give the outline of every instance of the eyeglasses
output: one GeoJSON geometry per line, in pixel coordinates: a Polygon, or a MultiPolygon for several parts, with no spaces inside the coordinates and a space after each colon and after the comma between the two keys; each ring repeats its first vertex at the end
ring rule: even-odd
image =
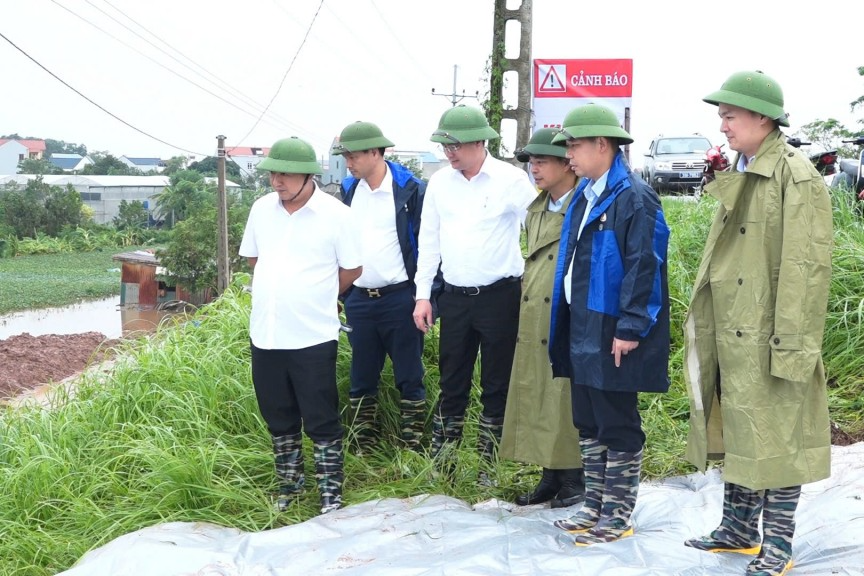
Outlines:
{"type": "Polygon", "coordinates": [[[461,143],[456,143],[454,144],[441,144],[440,147],[441,150],[446,153],[454,153],[461,149],[462,145],[461,143]]]}

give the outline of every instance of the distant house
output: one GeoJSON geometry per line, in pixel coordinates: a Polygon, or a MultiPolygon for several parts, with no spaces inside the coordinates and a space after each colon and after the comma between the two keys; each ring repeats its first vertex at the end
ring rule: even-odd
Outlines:
{"type": "Polygon", "coordinates": [[[0,175],[7,175],[16,174],[18,169],[18,163],[26,159],[42,159],[46,149],[45,140],[31,140],[0,138],[0,175]]]}
{"type": "Polygon", "coordinates": [[[146,173],[152,172],[161,173],[166,165],[164,161],[158,158],[147,158],[122,156],[118,159],[131,168],[134,168],[146,173]]]}
{"type": "Polygon", "coordinates": [[[226,149],[227,157],[237,165],[245,178],[256,175],[256,170],[257,164],[269,154],[270,148],[266,147],[231,147],[226,149]]]}
{"type": "Polygon", "coordinates": [[[48,161],[53,165],[61,169],[65,172],[73,173],[77,173],[82,170],[84,167],[93,163],[92,159],[88,156],[82,156],[78,154],[58,153],[52,153],[48,161]]]}
{"type": "Polygon", "coordinates": [[[174,301],[182,301],[197,305],[205,303],[212,299],[208,290],[198,294],[191,293],[181,286],[173,286],[157,279],[157,276],[165,272],[159,263],[158,259],[152,251],[138,251],[115,254],[112,259],[121,263],[121,284],[120,305],[124,307],[156,308],[174,301]]]}
{"type": "MultiPolygon", "coordinates": [[[[152,218],[158,213],[156,198],[170,183],[170,177],[161,175],[143,176],[101,175],[46,175],[42,177],[45,184],[62,187],[71,184],[80,194],[83,202],[93,210],[95,223],[110,224],[119,214],[120,203],[124,200],[128,203],[136,200],[142,202],[152,218]]],[[[0,190],[7,182],[14,182],[23,187],[37,175],[18,174],[9,176],[0,176],[0,190]]],[[[226,190],[236,190],[240,188],[238,184],[226,180],[226,190]]],[[[207,178],[207,182],[213,182],[216,178],[207,178]]]]}

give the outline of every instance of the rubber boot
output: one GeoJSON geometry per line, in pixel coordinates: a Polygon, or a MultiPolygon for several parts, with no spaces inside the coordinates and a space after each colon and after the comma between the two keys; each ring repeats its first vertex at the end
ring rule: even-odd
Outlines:
{"type": "Polygon", "coordinates": [[[363,396],[356,398],[350,398],[349,428],[349,437],[357,455],[361,455],[364,451],[368,452],[376,445],[377,441],[376,413],[377,407],[377,398],[373,396],[363,396]]]}
{"type": "Polygon", "coordinates": [[[276,474],[279,481],[279,491],[276,504],[277,510],[281,512],[287,510],[302,492],[305,484],[303,452],[302,451],[302,433],[272,437],[276,474]]]}
{"type": "Polygon", "coordinates": [[[556,471],[561,479],[561,486],[556,496],[552,499],[550,504],[551,508],[560,508],[572,506],[582,501],[585,497],[585,493],[586,489],[584,471],[582,468],[575,468],[556,471]]]}
{"type": "Polygon", "coordinates": [[[792,541],[795,529],[795,521],[794,517],[800,496],[801,486],[795,486],[786,488],[766,490],[762,521],[764,534],[761,549],[758,556],[748,565],[746,573],[749,576],[778,576],[785,575],[793,567],[792,552],[792,541]]]}
{"type": "Polygon", "coordinates": [[[433,415],[433,422],[432,439],[430,447],[430,454],[433,459],[438,459],[442,454],[446,447],[455,445],[461,441],[465,422],[463,416],[442,416],[437,413],[433,415]]]}
{"type": "Polygon", "coordinates": [[[605,487],[605,479],[608,449],[597,440],[592,438],[579,440],[580,449],[584,471],[585,497],[581,508],[576,514],[568,519],[555,521],[553,525],[570,533],[582,533],[595,526],[599,519],[600,515],[605,487]]]}
{"type": "Polygon", "coordinates": [[[760,551],[761,543],[758,524],[764,501],[764,490],[753,490],[731,483],[724,483],[723,515],[719,527],[707,535],[685,541],[686,546],[710,552],[732,552],[744,554],[756,554],[760,551]]]}
{"type": "Polygon", "coordinates": [[[401,399],[400,404],[401,440],[405,448],[416,452],[421,450],[422,443],[422,438],[425,430],[426,412],[426,403],[425,399],[417,400],[409,400],[401,399]]]}
{"type": "Polygon", "coordinates": [[[503,431],[504,416],[493,418],[480,415],[478,425],[478,440],[477,447],[478,453],[481,459],[481,469],[478,474],[478,484],[487,487],[495,486],[496,482],[489,476],[488,470],[492,469],[497,458],[497,451],[503,431]]]}
{"type": "Polygon", "coordinates": [[[543,468],[540,481],[531,493],[519,495],[515,500],[515,504],[521,506],[531,505],[543,503],[553,499],[561,487],[561,483],[559,471],[546,468],[543,468]]]}
{"type": "Polygon", "coordinates": [[[343,444],[341,439],[325,443],[313,443],[314,455],[316,470],[316,481],[320,492],[321,514],[325,514],[340,508],[342,504],[342,488],[344,476],[343,471],[343,444]]]}
{"type": "Polygon", "coordinates": [[[599,519],[596,525],[587,532],[577,535],[573,543],[579,547],[611,542],[632,535],[633,529],[630,520],[637,499],[643,452],[623,452],[608,450],[603,501],[599,519]]]}

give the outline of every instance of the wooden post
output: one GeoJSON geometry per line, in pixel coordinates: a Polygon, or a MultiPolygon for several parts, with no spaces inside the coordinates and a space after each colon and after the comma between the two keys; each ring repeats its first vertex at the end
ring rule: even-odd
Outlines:
{"type": "Polygon", "coordinates": [[[218,230],[217,243],[217,292],[221,295],[228,287],[230,280],[230,271],[228,249],[228,229],[226,183],[226,165],[225,136],[219,135],[217,139],[217,203],[217,224],[218,230]]]}

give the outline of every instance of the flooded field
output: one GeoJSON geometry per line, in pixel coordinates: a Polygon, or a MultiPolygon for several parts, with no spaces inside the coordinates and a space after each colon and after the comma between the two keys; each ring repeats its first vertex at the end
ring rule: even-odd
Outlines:
{"type": "Polygon", "coordinates": [[[111,298],[85,302],[63,307],[23,311],[0,316],[0,340],[13,336],[26,333],[36,336],[50,334],[77,334],[94,331],[102,333],[108,338],[126,337],[136,332],[147,332],[155,330],[161,320],[175,313],[152,309],[120,308],[119,295],[111,298]]]}

